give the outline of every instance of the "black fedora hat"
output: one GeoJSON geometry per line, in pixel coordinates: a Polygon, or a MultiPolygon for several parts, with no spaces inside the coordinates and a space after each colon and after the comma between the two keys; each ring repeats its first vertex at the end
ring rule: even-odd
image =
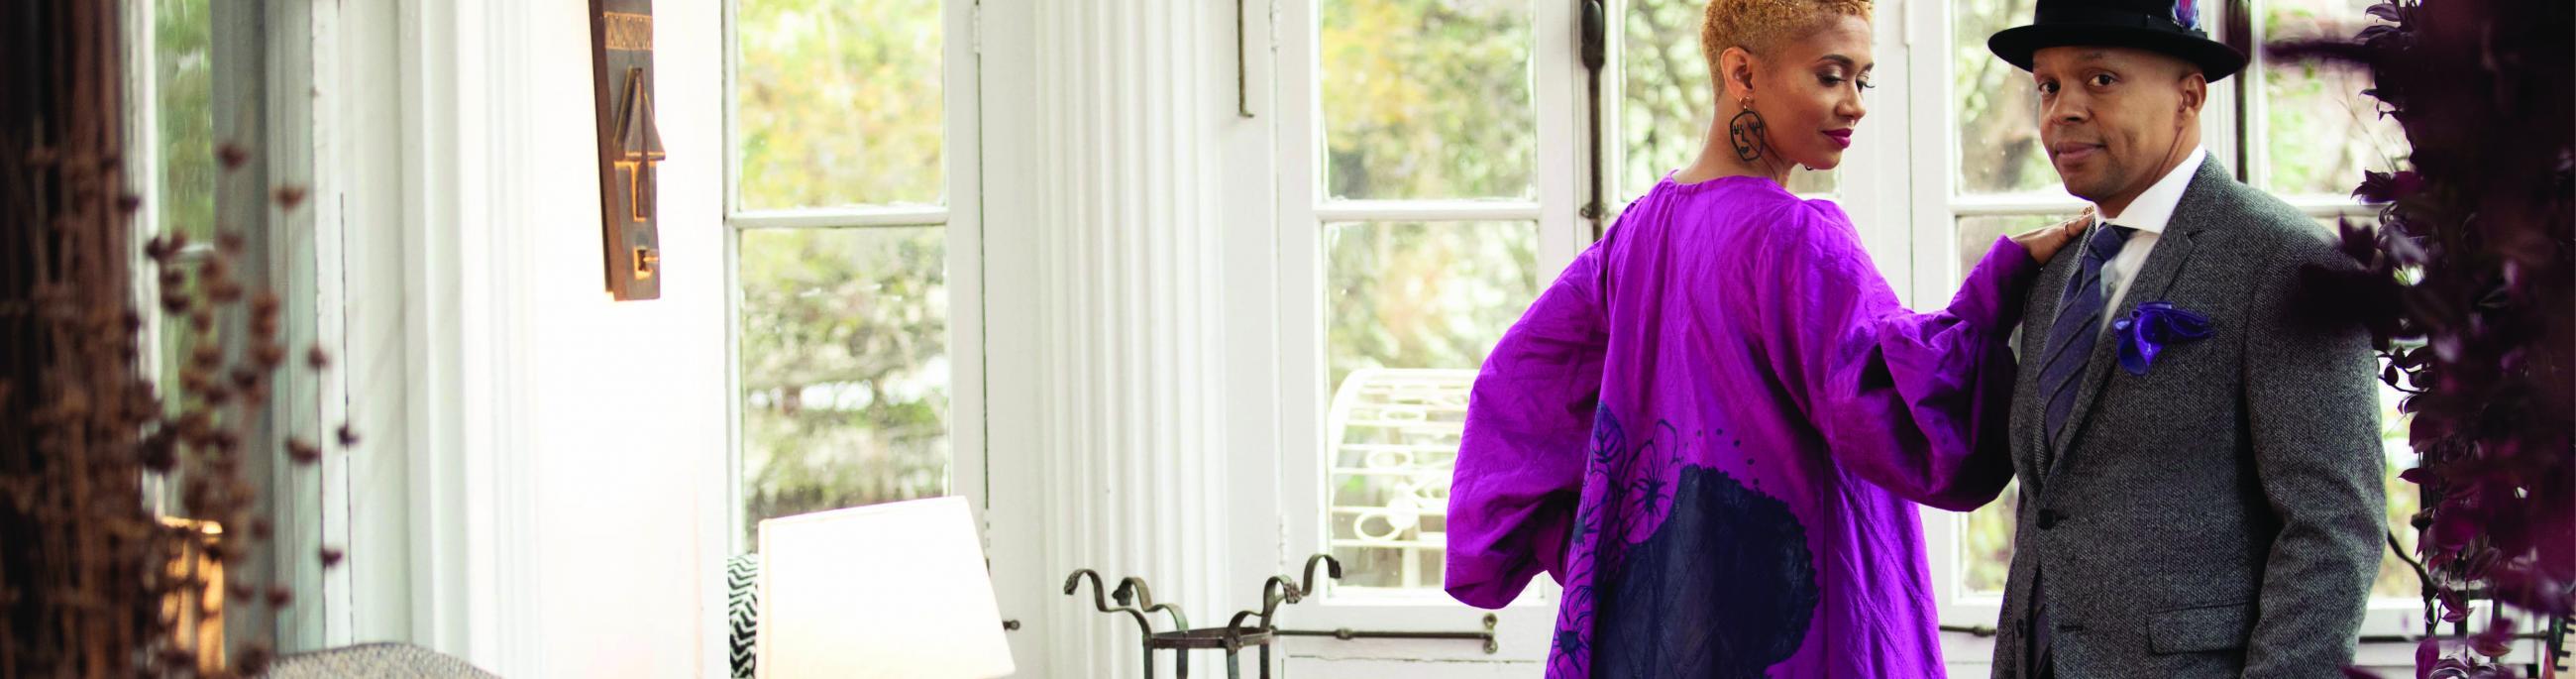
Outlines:
{"type": "Polygon", "coordinates": [[[2032,69],[2033,55],[2040,49],[2064,46],[2112,46],[2142,49],[2174,56],[2197,65],[2209,81],[2219,81],[2243,69],[2248,58],[2245,53],[2209,38],[2202,25],[2202,6],[2214,0],[2038,0],[2033,24],[2006,29],[1991,36],[1987,44],[1995,55],[2024,70],[2032,69]]]}

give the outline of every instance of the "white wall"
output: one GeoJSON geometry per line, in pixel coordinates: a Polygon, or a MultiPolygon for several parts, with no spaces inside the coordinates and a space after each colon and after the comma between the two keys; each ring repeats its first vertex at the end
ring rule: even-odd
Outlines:
{"type": "Polygon", "coordinates": [[[369,441],[339,498],[352,525],[346,582],[335,581],[326,600],[340,621],[327,644],[398,640],[432,647],[508,677],[685,677],[709,665],[708,602],[721,606],[723,479],[727,436],[724,335],[725,245],[721,215],[720,3],[716,0],[657,0],[657,117],[669,161],[660,167],[661,299],[616,303],[605,293],[587,3],[504,0],[402,0],[390,3],[315,4],[315,62],[322,230],[345,233],[347,252],[323,261],[324,274],[349,281],[344,339],[329,340],[353,368],[347,395],[369,441]]]}
{"type": "Polygon", "coordinates": [[[670,161],[660,167],[661,295],[659,300],[612,302],[604,287],[590,64],[586,41],[562,38],[587,34],[585,2],[530,2],[531,59],[498,67],[524,69],[536,98],[526,106],[527,213],[519,234],[533,264],[516,293],[526,295],[524,381],[528,398],[522,454],[534,476],[532,540],[533,592],[538,668],[522,677],[694,676],[702,660],[700,589],[721,584],[703,545],[722,545],[721,520],[704,522],[704,509],[720,503],[725,452],[724,249],[721,208],[720,7],[715,0],[656,1],[658,124],[670,161]]]}

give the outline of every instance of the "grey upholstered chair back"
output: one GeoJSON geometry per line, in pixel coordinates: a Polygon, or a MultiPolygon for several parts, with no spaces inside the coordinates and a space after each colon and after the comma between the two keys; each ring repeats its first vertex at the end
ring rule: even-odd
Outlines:
{"type": "Polygon", "coordinates": [[[273,679],[499,679],[494,675],[480,670],[462,660],[413,645],[394,643],[373,643],[288,656],[278,659],[267,676],[273,679]]]}

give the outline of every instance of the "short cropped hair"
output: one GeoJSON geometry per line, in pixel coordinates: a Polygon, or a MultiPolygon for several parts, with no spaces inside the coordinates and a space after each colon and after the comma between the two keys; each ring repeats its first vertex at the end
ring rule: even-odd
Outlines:
{"type": "Polygon", "coordinates": [[[1726,89],[1726,79],[1720,66],[1720,56],[1728,47],[1739,47],[1758,56],[1767,56],[1783,42],[1801,37],[1832,16],[1853,16],[1868,21],[1872,16],[1871,0],[1708,0],[1701,30],[1701,45],[1712,77],[1721,93],[1726,89]]]}

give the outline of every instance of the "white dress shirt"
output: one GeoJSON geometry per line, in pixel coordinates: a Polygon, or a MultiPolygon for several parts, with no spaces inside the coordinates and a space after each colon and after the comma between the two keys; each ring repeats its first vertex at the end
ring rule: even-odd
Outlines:
{"type": "MultiPolygon", "coordinates": [[[[2206,158],[2207,152],[2204,146],[2197,146],[2185,159],[2131,202],[2121,214],[2113,214],[2097,205],[2095,209],[2102,222],[2135,229],[2118,255],[2104,265],[2103,278],[2109,292],[2101,322],[2106,330],[2120,308],[2131,281],[2143,266],[2170,220],[2188,185],[2206,158]]],[[[2080,238],[2073,245],[2081,246],[2086,241],[2080,238]]]]}

